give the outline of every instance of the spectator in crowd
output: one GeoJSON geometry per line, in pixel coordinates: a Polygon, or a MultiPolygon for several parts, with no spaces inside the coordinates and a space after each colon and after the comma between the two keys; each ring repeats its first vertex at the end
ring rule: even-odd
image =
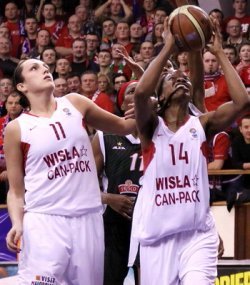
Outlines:
{"type": "Polygon", "coordinates": [[[113,96],[113,88],[112,86],[110,77],[107,74],[99,72],[98,75],[98,90],[103,93],[105,93],[110,96],[110,97],[114,104],[115,102],[115,98],[113,96]]]}
{"type": "Polygon", "coordinates": [[[248,91],[249,93],[250,91],[250,74],[249,76],[250,68],[250,42],[247,43],[243,44],[242,44],[239,50],[239,57],[240,61],[236,68],[237,69],[242,80],[248,91]]]}
{"type": "Polygon", "coordinates": [[[112,19],[117,23],[121,21],[125,21],[128,22],[133,19],[132,18],[132,11],[130,7],[126,4],[124,0],[108,0],[98,7],[95,11],[95,18],[98,22],[102,22],[103,20],[103,15],[112,19]]]}
{"type": "Polygon", "coordinates": [[[187,76],[189,75],[188,57],[188,53],[184,51],[185,52],[178,52],[176,55],[176,60],[177,68],[181,71],[187,76]]]}
{"type": "Polygon", "coordinates": [[[67,81],[67,85],[69,93],[77,93],[81,94],[82,93],[81,86],[81,80],[79,76],[79,75],[76,74],[71,72],[72,73],[69,73],[66,79],[67,81]]]}
{"type": "Polygon", "coordinates": [[[101,48],[107,49],[111,47],[115,41],[116,37],[115,38],[116,25],[115,21],[113,19],[109,18],[108,18],[104,20],[102,24],[102,33],[101,48]]]}
{"type": "Polygon", "coordinates": [[[56,67],[55,72],[56,70],[57,75],[59,78],[63,78],[66,79],[71,71],[71,65],[70,61],[66,58],[60,58],[56,60],[56,67]]]}
{"type": "Polygon", "coordinates": [[[152,36],[152,42],[154,46],[154,50],[153,55],[155,56],[159,53],[163,46],[164,45],[163,40],[162,34],[164,29],[164,27],[162,23],[157,23],[159,24],[155,24],[153,29],[152,36]]]}
{"type": "Polygon", "coordinates": [[[9,39],[10,39],[10,32],[8,28],[6,26],[2,25],[0,27],[0,37],[5,37],[9,39]]]}
{"type": "Polygon", "coordinates": [[[232,1],[233,5],[232,6],[234,10],[234,15],[229,17],[226,19],[225,20],[226,25],[230,19],[236,19],[240,21],[242,28],[243,35],[245,35],[247,34],[250,22],[250,17],[247,13],[247,0],[234,0],[232,1]]]}
{"type": "Polygon", "coordinates": [[[11,77],[4,77],[0,79],[0,99],[1,103],[4,103],[9,95],[9,94],[13,92],[14,88],[13,83],[11,77]]]}
{"type": "Polygon", "coordinates": [[[11,52],[11,56],[15,57],[16,59],[18,56],[18,47],[21,41],[21,38],[24,34],[24,26],[22,21],[20,21],[18,7],[15,1],[8,1],[5,6],[4,15],[6,20],[3,24],[9,29],[11,38],[12,47],[11,52]]]}
{"type": "Polygon", "coordinates": [[[11,56],[11,43],[10,39],[4,37],[0,37],[0,68],[2,71],[4,76],[11,77],[12,77],[14,71],[17,65],[18,60],[12,57],[11,56]]]}
{"type": "Polygon", "coordinates": [[[23,41],[19,44],[18,53],[18,57],[22,59],[23,59],[27,58],[32,49],[34,49],[36,45],[37,34],[38,30],[38,24],[36,19],[35,16],[31,15],[26,15],[28,16],[24,19],[24,23],[25,35],[22,40],[23,41]]]}
{"type": "Polygon", "coordinates": [[[114,111],[114,105],[112,101],[108,95],[98,90],[98,78],[96,73],[90,70],[84,72],[81,77],[81,84],[82,94],[90,99],[94,102],[101,108],[109,112],[113,113],[114,111]]]}
{"type": "Polygon", "coordinates": [[[66,10],[65,12],[63,0],[51,0],[51,2],[56,8],[56,20],[62,21],[66,21],[64,20],[67,19],[68,16],[66,10]]]}
{"type": "Polygon", "coordinates": [[[41,29],[45,29],[49,31],[52,42],[55,44],[63,30],[65,24],[64,21],[60,20],[60,21],[56,19],[56,8],[54,4],[45,2],[42,9],[42,13],[44,20],[42,24],[40,26],[41,29]]]}
{"type": "Polygon", "coordinates": [[[118,93],[118,92],[120,89],[122,84],[125,83],[129,81],[127,76],[125,75],[127,74],[121,73],[115,73],[113,76],[113,83],[114,89],[117,95],[118,93]]]}
{"type": "Polygon", "coordinates": [[[146,67],[152,59],[153,58],[154,46],[152,42],[148,41],[145,41],[141,43],[140,50],[140,54],[141,60],[142,61],[138,62],[142,67],[144,69],[146,69],[146,67]]]}
{"type": "Polygon", "coordinates": [[[132,72],[130,68],[128,66],[123,58],[119,53],[119,47],[121,50],[122,45],[118,44],[114,44],[112,47],[111,51],[112,57],[113,60],[111,65],[110,68],[112,74],[117,73],[125,73],[128,79],[130,79],[132,74],[132,72]]]}
{"type": "Polygon", "coordinates": [[[93,60],[89,60],[87,56],[86,44],[86,40],[80,38],[76,38],[78,39],[75,39],[72,46],[73,58],[71,65],[72,72],[78,74],[79,76],[87,70],[91,70],[94,72],[99,72],[99,66],[93,60]]]}
{"type": "Polygon", "coordinates": [[[20,103],[21,96],[14,92],[8,95],[6,100],[5,102],[5,106],[7,113],[6,115],[0,118],[0,204],[5,203],[6,203],[6,198],[8,189],[8,185],[7,184],[8,180],[6,168],[4,155],[3,144],[4,134],[5,128],[10,121],[15,119],[16,118],[20,115],[22,111],[22,107],[20,103]]]}
{"type": "Polygon", "coordinates": [[[218,21],[219,27],[220,27],[220,31],[223,37],[223,40],[225,40],[227,36],[225,32],[224,15],[222,11],[220,9],[216,8],[214,9],[213,9],[209,12],[209,16],[213,19],[217,21],[218,21]]]}
{"type": "Polygon", "coordinates": [[[62,97],[66,95],[67,93],[68,95],[68,91],[67,80],[65,78],[59,77],[55,79],[54,78],[55,87],[54,92],[54,96],[57,97],[62,97]]]}
{"type": "MultiPolygon", "coordinates": [[[[231,150],[231,143],[230,138],[228,133],[224,132],[220,132],[211,138],[208,145],[209,146],[208,161],[208,169],[211,170],[230,169],[232,168],[231,155],[230,156],[231,150]]],[[[230,176],[210,175],[209,177],[210,199],[210,204],[216,201],[225,201],[229,199],[229,195],[231,183],[230,183],[234,176],[230,176]]]]}
{"type": "Polygon", "coordinates": [[[81,22],[79,18],[75,15],[71,15],[73,16],[70,16],[68,22],[67,29],[62,32],[60,36],[55,45],[57,53],[65,57],[65,56],[69,57],[72,56],[72,45],[75,39],[79,38],[83,38],[84,35],[81,32],[81,22]]]}
{"type": "Polygon", "coordinates": [[[140,23],[143,28],[144,35],[148,34],[148,33],[152,32],[154,23],[154,15],[156,7],[156,1],[154,0],[143,0],[143,13],[140,18],[137,19],[136,22],[140,23]]]}
{"type": "Polygon", "coordinates": [[[56,76],[57,77],[56,69],[56,65],[57,55],[56,50],[52,47],[45,47],[41,54],[41,60],[47,64],[49,68],[49,70],[55,80],[56,76]]]}
{"type": "MultiPolygon", "coordinates": [[[[242,117],[239,124],[239,131],[234,137],[232,144],[232,157],[233,167],[237,169],[246,169],[246,170],[250,169],[250,115],[248,114],[242,117]]],[[[240,181],[234,192],[234,203],[250,202],[250,175],[244,175],[240,177],[240,181]]]]}
{"type": "MultiPolygon", "coordinates": [[[[34,0],[24,0],[23,3],[23,5],[20,10],[20,18],[22,21],[26,21],[24,20],[31,15],[37,19],[38,21],[38,17],[40,17],[41,16],[37,14],[40,13],[39,8],[38,1],[34,0]]],[[[43,1],[40,1],[41,6],[43,3],[43,1]]],[[[41,7],[40,8],[41,10],[41,7]]]]}
{"type": "Polygon", "coordinates": [[[234,47],[236,46],[230,45],[224,45],[223,48],[223,50],[227,56],[229,60],[232,64],[232,65],[236,66],[236,65],[238,61],[238,53],[236,48],[234,47]]]}
{"type": "Polygon", "coordinates": [[[143,31],[142,26],[138,23],[133,23],[132,25],[131,23],[130,30],[130,41],[133,45],[137,44],[141,44],[141,43],[143,39],[143,31]]]}
{"type": "Polygon", "coordinates": [[[228,88],[223,74],[220,72],[219,65],[218,61],[215,55],[213,55],[210,51],[206,50],[205,50],[203,54],[204,73],[205,73],[204,79],[205,85],[205,105],[207,110],[210,111],[216,110],[221,104],[231,101],[231,98],[228,92],[228,88]]]}
{"type": "Polygon", "coordinates": [[[110,69],[111,61],[112,63],[112,58],[110,50],[101,50],[98,55],[98,62],[100,70],[100,73],[108,75],[110,78],[111,76],[110,69]]]}
{"type": "Polygon", "coordinates": [[[242,29],[240,21],[237,19],[230,19],[227,24],[226,29],[228,36],[226,40],[225,44],[229,44],[234,45],[239,51],[239,47],[247,41],[247,39],[243,37],[242,33],[242,29]]]}
{"type": "Polygon", "coordinates": [[[100,41],[98,37],[98,35],[89,33],[88,35],[87,33],[85,40],[86,38],[86,44],[87,44],[86,48],[87,54],[88,59],[91,60],[96,61],[99,50],[100,45],[100,41]]]}
{"type": "Polygon", "coordinates": [[[31,49],[30,54],[29,52],[28,57],[33,58],[40,59],[40,56],[45,47],[49,46],[53,43],[51,43],[50,34],[46,29],[42,29],[37,32],[36,43],[35,47],[31,49]]]}
{"type": "Polygon", "coordinates": [[[133,46],[133,45],[130,41],[130,28],[128,23],[126,22],[119,22],[116,27],[116,33],[115,31],[116,39],[116,43],[124,46],[129,54],[131,54],[131,50],[133,46]]]}

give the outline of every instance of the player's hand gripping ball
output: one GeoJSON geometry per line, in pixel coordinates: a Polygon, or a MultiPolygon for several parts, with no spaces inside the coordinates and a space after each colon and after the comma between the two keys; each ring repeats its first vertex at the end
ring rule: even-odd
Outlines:
{"type": "Polygon", "coordinates": [[[180,51],[189,51],[193,50],[195,51],[203,49],[210,40],[212,35],[213,30],[211,21],[207,13],[199,7],[194,5],[184,5],[174,10],[169,17],[170,29],[175,39],[176,44],[180,51]]]}

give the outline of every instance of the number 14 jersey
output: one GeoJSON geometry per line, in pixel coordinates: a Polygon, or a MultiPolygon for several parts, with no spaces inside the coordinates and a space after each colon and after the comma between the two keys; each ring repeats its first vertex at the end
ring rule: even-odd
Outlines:
{"type": "Polygon", "coordinates": [[[133,235],[137,239],[144,245],[150,244],[166,236],[180,232],[191,230],[208,230],[213,224],[213,220],[210,213],[209,206],[209,188],[208,181],[207,164],[205,152],[206,140],[205,133],[198,117],[190,116],[187,122],[174,133],[165,124],[160,116],[158,126],[153,136],[151,146],[148,152],[143,154],[145,170],[142,182],[142,187],[139,193],[133,216],[133,235]]]}

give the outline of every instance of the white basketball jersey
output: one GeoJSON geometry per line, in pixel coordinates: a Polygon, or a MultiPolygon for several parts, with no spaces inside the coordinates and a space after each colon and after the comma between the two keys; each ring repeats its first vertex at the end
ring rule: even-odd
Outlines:
{"type": "Polygon", "coordinates": [[[83,125],[83,116],[70,102],[67,98],[56,98],[57,107],[51,118],[38,117],[27,113],[24,113],[17,119],[21,129],[21,145],[24,157],[25,183],[25,210],[30,211],[51,214],[71,216],[78,216],[88,212],[101,210],[101,200],[96,168],[93,156],[92,149],[87,133],[83,125]]]}
{"type": "Polygon", "coordinates": [[[162,118],[159,117],[159,123],[152,139],[152,147],[151,151],[152,157],[148,160],[144,155],[144,162],[150,161],[146,167],[142,181],[142,187],[138,195],[133,218],[133,226],[132,235],[143,245],[151,244],[165,236],[189,230],[199,229],[204,231],[210,228],[214,223],[209,210],[209,192],[207,166],[206,158],[204,152],[206,141],[205,133],[198,117],[190,116],[187,122],[176,132],[172,132],[165,124],[162,118]]]}

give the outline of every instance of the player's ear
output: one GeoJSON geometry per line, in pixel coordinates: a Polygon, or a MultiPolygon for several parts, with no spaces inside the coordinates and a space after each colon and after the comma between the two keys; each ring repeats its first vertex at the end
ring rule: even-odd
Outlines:
{"type": "Polygon", "coordinates": [[[25,93],[27,91],[26,87],[24,83],[18,83],[16,86],[17,90],[22,93],[25,93]]]}

